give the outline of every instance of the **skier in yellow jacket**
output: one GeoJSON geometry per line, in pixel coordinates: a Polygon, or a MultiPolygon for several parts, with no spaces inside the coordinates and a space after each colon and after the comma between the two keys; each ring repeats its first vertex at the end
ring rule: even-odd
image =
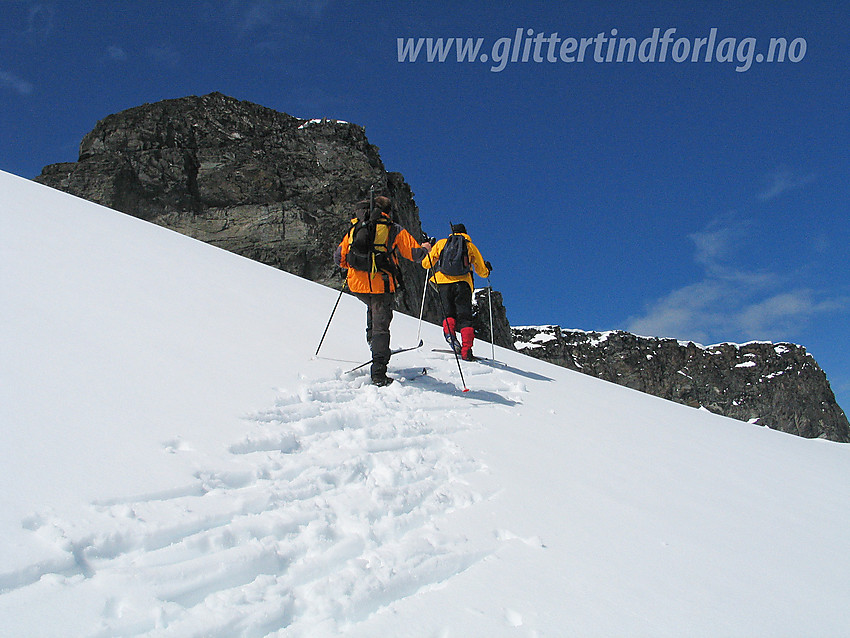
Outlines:
{"type": "Polygon", "coordinates": [[[437,241],[422,262],[423,269],[435,269],[431,280],[437,287],[445,317],[443,323],[444,336],[455,351],[460,353],[463,359],[469,361],[474,360],[472,349],[474,340],[472,297],[474,287],[472,271],[485,278],[489,276],[493,265],[484,260],[480,252],[468,235],[464,224],[452,224],[452,233],[448,238],[437,241]],[[459,344],[456,335],[460,331],[461,339],[459,344]]]}

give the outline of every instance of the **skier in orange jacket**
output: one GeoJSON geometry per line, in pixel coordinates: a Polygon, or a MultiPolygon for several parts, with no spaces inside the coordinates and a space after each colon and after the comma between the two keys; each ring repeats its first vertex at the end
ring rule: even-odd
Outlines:
{"type": "MultiPolygon", "coordinates": [[[[335,262],[340,266],[347,269],[347,284],[351,292],[367,305],[366,338],[372,353],[371,377],[373,385],[386,386],[394,380],[386,375],[387,367],[391,355],[389,327],[393,316],[393,296],[400,284],[399,255],[409,260],[419,262],[432,247],[429,243],[419,244],[410,233],[392,220],[392,200],[383,196],[374,197],[372,214],[375,218],[369,248],[368,264],[363,263],[363,255],[357,251],[355,235],[359,227],[357,218],[352,220],[352,226],[335,251],[335,262]]],[[[361,202],[360,206],[369,209],[369,201],[361,202]]]]}

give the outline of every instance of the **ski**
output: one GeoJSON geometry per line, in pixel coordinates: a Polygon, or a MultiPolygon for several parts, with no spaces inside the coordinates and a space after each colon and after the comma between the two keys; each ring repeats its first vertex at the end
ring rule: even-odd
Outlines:
{"type": "Polygon", "coordinates": [[[404,385],[421,377],[428,375],[428,367],[422,367],[424,368],[396,372],[401,376],[388,377],[386,383],[377,384],[373,383],[372,385],[376,385],[379,387],[387,387],[395,383],[400,385],[404,385]]]}
{"type": "MultiPolygon", "coordinates": [[[[424,341],[420,339],[418,345],[410,347],[391,350],[391,356],[404,352],[411,351],[419,348],[424,345],[424,341]]],[[[346,370],[346,374],[354,372],[372,363],[372,359],[371,359],[347,371],[346,370]]]]}
{"type": "MultiPolygon", "coordinates": [[[[435,352],[448,354],[452,354],[452,355],[456,354],[452,349],[433,348],[432,351],[435,352]]],[[[476,355],[473,361],[488,360],[484,358],[476,355]]],[[[468,361],[463,359],[462,359],[464,361],[468,361]]]]}
{"type": "MultiPolygon", "coordinates": [[[[492,367],[498,367],[498,369],[513,373],[530,379],[544,381],[552,381],[552,378],[540,374],[514,367],[498,360],[482,357],[476,355],[472,362],[478,363],[492,367]]],[[[433,352],[448,354],[454,354],[452,350],[447,349],[433,348],[433,352]]]]}
{"type": "MultiPolygon", "coordinates": [[[[489,358],[478,355],[474,355],[475,358],[471,362],[482,362],[501,363],[493,359],[489,358]]],[[[451,349],[433,348],[432,351],[434,352],[448,354],[455,354],[451,349]]],[[[462,359],[462,361],[468,361],[463,359],[462,359]]]]}

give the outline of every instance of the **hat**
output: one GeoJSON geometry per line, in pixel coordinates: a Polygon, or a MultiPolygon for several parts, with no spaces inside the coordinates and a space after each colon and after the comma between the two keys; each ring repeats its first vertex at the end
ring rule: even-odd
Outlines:
{"type": "Polygon", "coordinates": [[[467,231],[464,224],[460,223],[458,224],[452,224],[451,228],[453,233],[462,233],[466,235],[467,231]]]}
{"type": "Polygon", "coordinates": [[[382,212],[390,212],[392,205],[392,201],[388,197],[384,196],[378,196],[374,198],[374,205],[376,209],[382,212]]]}

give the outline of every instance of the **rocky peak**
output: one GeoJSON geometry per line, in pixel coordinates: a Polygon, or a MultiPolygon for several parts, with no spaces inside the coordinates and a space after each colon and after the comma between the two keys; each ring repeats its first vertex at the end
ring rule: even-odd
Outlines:
{"type": "Polygon", "coordinates": [[[122,154],[169,149],[194,150],[205,148],[225,148],[240,144],[249,139],[254,147],[261,147],[264,141],[279,139],[292,129],[302,124],[300,119],[248,102],[242,102],[218,93],[199,97],[194,96],[139,106],[108,116],[99,122],[92,131],[83,138],[80,147],[79,162],[100,155],[115,153],[122,154]]]}
{"type": "MultiPolygon", "coordinates": [[[[386,172],[376,147],[369,143],[362,126],[328,119],[305,120],[217,93],[142,105],[104,118],[82,141],[78,162],[47,165],[36,181],[158,224],[309,279],[337,287],[342,283],[340,270],[331,262],[333,251],[350,224],[353,203],[367,197],[370,187],[393,198],[395,219],[418,239],[422,237],[419,213],[412,192],[400,174],[386,172]]],[[[403,262],[407,288],[397,299],[398,308],[417,315],[425,278],[420,266],[403,262]]],[[[433,319],[438,315],[432,302],[425,315],[433,319]]]]}

